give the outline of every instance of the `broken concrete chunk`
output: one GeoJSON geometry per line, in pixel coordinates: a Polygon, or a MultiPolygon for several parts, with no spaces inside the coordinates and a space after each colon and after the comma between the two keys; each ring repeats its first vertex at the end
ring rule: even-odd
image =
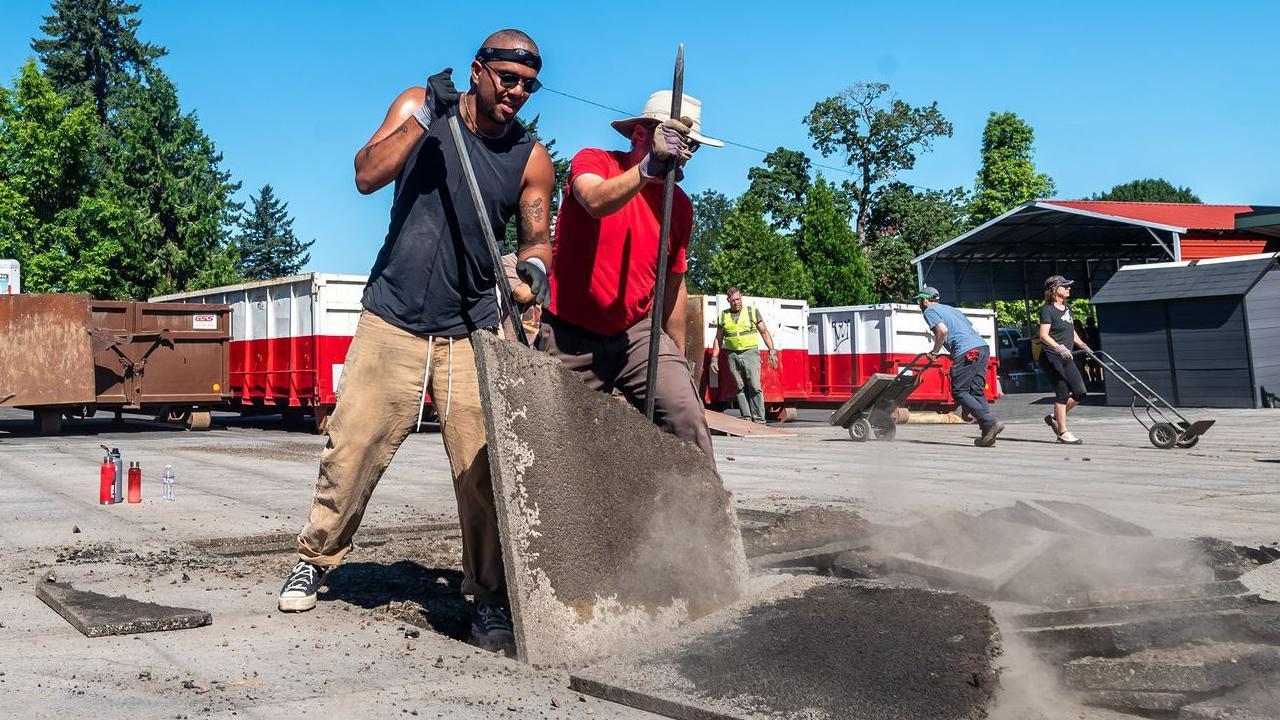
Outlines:
{"type": "Polygon", "coordinates": [[[78,590],[66,583],[46,582],[37,586],[37,596],[50,607],[86,636],[91,637],[187,629],[211,624],[211,616],[208,612],[189,608],[171,607],[88,591],[78,590]]]}
{"type": "Polygon", "coordinates": [[[1064,595],[1059,595],[1048,598],[1046,604],[1051,607],[1063,609],[1105,606],[1133,603],[1219,597],[1249,593],[1252,589],[1239,582],[1235,580],[1196,584],[1161,585],[1094,590],[1064,595]]]}
{"type": "Polygon", "coordinates": [[[674,636],[627,657],[606,660],[571,675],[571,688],[680,720],[808,718],[865,718],[879,720],[952,720],[985,718],[999,679],[993,660],[999,651],[998,631],[986,606],[965,596],[929,590],[886,588],[850,581],[807,577],[790,579],[685,627],[674,636]]]}
{"type": "Polygon", "coordinates": [[[705,456],[697,448],[659,429],[629,405],[590,389],[552,358],[482,332],[473,334],[502,547],[519,657],[531,663],[575,663],[605,655],[736,601],[749,572],[730,496],[705,456]]]}
{"type": "Polygon", "coordinates": [[[1223,642],[1219,643],[1192,644],[1170,649],[1147,649],[1122,658],[1083,658],[1064,664],[1064,677],[1068,687],[1087,690],[1118,690],[1191,693],[1215,691],[1244,684],[1261,673],[1280,670],[1280,647],[1257,644],[1223,642]]]}
{"type": "Polygon", "coordinates": [[[1249,608],[1259,604],[1259,597],[1255,595],[1230,595],[1226,596],[1165,601],[1142,602],[1033,613],[1018,616],[1012,621],[1019,627],[1047,627],[1096,623],[1129,621],[1163,616],[1184,615],[1212,611],[1249,608]]]}
{"type": "Polygon", "coordinates": [[[1085,704],[1125,711],[1172,712],[1191,702],[1191,697],[1181,693],[1101,690],[1083,692],[1078,695],[1085,704]]]}
{"type": "Polygon", "coordinates": [[[1233,690],[1219,697],[1185,706],[1177,716],[1178,720],[1274,720],[1280,716],[1280,675],[1273,674],[1255,679],[1247,685],[1233,690]]]}
{"type": "Polygon", "coordinates": [[[1241,576],[1238,581],[1251,591],[1259,594],[1261,598],[1273,602],[1280,602],[1280,562],[1272,562],[1261,566],[1241,576]]]}
{"type": "Polygon", "coordinates": [[[1151,536],[1150,530],[1084,504],[1060,501],[1042,500],[1023,500],[1010,507],[996,509],[982,513],[984,517],[1023,524],[1052,532],[1075,535],[1144,536],[1151,536]]]}

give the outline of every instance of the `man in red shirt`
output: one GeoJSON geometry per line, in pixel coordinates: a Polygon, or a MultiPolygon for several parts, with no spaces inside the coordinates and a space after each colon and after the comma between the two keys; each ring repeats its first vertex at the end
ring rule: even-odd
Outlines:
{"type": "Polygon", "coordinates": [[[693,218],[692,203],[682,189],[676,187],[672,216],[663,323],[659,349],[656,388],[646,388],[651,317],[656,281],[664,177],[674,157],[678,181],[682,176],[682,166],[700,145],[723,146],[722,142],[700,135],[700,101],[684,95],[681,119],[670,119],[671,91],[653,93],[640,116],[611,123],[632,145],[628,152],[590,148],[580,151],[571,162],[567,193],[557,217],[549,301],[535,346],[557,358],[589,386],[606,393],[618,389],[633,406],[642,407],[651,389],[655,399],[655,422],[668,432],[697,445],[715,465],[712,446],[701,403],[684,355],[687,291],[684,281],[693,218]]]}

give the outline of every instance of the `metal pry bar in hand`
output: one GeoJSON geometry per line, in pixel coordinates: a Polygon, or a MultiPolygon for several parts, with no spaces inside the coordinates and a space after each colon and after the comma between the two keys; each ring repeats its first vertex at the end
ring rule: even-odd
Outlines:
{"type": "MultiPolygon", "coordinates": [[[[659,249],[656,272],[656,282],[651,321],[651,330],[646,378],[645,415],[652,421],[655,415],[655,390],[657,382],[657,366],[660,340],[665,314],[665,297],[671,220],[674,197],[677,158],[671,157],[665,177],[659,241],[659,249]]],[[[683,93],[684,63],[684,50],[682,42],[678,48],[674,74],[670,118],[680,118],[683,93]]]]}
{"type": "Polygon", "coordinates": [[[483,198],[477,182],[456,111],[448,114],[448,123],[465,177],[493,265],[494,277],[498,290],[502,314],[510,318],[517,339],[527,347],[528,343],[521,319],[517,311],[514,296],[503,269],[501,255],[494,232],[484,208],[483,198]]]}

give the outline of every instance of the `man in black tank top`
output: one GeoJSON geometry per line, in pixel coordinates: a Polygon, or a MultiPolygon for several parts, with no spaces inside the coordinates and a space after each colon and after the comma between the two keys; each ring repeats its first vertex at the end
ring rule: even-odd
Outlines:
{"type": "Polygon", "coordinates": [[[286,612],[312,609],[323,578],[347,555],[371,493],[402,442],[421,420],[424,395],[429,395],[439,417],[454,484],[463,541],[464,591],[477,599],[472,641],[490,650],[514,648],[470,332],[499,326],[495,284],[506,281],[502,268],[493,268],[446,117],[457,113],[491,225],[499,229],[518,212],[518,274],[541,304],[546,300],[550,262],[549,211],[554,175],[549,153],[516,120],[516,114],[537,88],[541,59],[532,38],[519,30],[502,30],[486,38],[470,67],[470,89],[459,97],[447,69],[428,78],[427,86],[410,88],[397,96],[378,131],[354,158],[357,190],[367,195],[395,181],[389,229],[363,295],[364,309],[341,372],[337,404],[328,424],[329,441],[323,453],[308,524],[298,537],[298,561],[280,594],[279,607],[286,612]]]}

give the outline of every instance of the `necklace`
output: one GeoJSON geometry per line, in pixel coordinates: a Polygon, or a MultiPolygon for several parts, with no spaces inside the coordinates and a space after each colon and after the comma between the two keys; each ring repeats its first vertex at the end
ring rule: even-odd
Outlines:
{"type": "Polygon", "coordinates": [[[470,125],[474,128],[474,132],[481,137],[487,139],[498,139],[502,137],[506,134],[510,124],[505,125],[500,133],[496,135],[489,135],[483,132],[479,126],[475,118],[474,108],[467,110],[467,104],[464,102],[459,103],[470,117],[470,125]]]}

